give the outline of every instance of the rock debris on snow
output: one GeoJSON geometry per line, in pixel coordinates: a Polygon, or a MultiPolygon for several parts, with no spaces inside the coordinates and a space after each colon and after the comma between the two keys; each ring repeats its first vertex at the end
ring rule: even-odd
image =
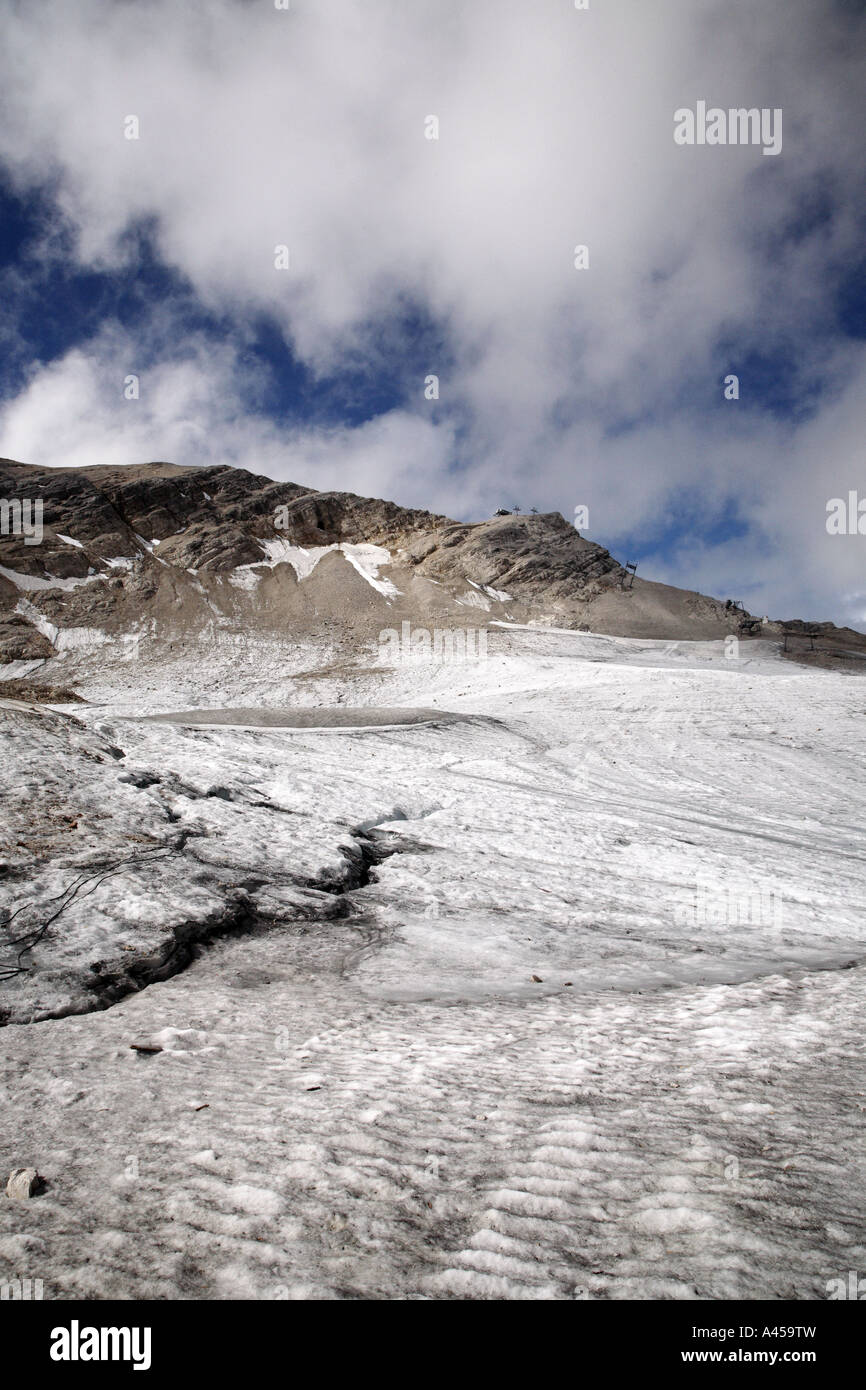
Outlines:
{"type": "Polygon", "coordinates": [[[35,1168],[18,1168],[11,1171],[6,1184],[6,1196],[16,1200],[28,1200],[38,1193],[41,1187],[42,1179],[35,1168]]]}
{"type": "MultiPolygon", "coordinates": [[[[770,639],[744,643],[731,661],[708,599],[686,632],[619,637],[607,556],[544,518],[506,518],[474,528],[382,504],[209,470],[149,470],[89,470],[85,486],[54,470],[60,532],[37,575],[94,582],[27,588],[0,577],[11,615],[0,634],[16,679],[83,697],[78,704],[0,698],[3,818],[0,834],[0,1146],[9,1166],[32,1155],[64,1181],[41,1202],[0,1204],[0,1281],[28,1255],[57,1299],[431,1298],[452,1299],[814,1299],[865,1263],[863,1112],[866,704],[858,675],[789,664],[770,639]],[[378,663],[375,633],[402,623],[401,604],[412,623],[486,623],[485,660],[378,663]],[[317,561],[267,556],[273,502],[289,505],[287,542],[317,561]],[[610,619],[609,632],[574,631],[580,607],[610,619]],[[315,604],[340,619],[330,635],[312,627],[315,604]],[[490,610],[456,603],[477,583],[490,610]],[[540,536],[551,540],[546,566],[532,568],[540,536]],[[538,597],[550,581],[553,600],[542,627],[538,597]],[[158,562],[133,533],[160,540],[158,562]],[[181,710],[210,718],[154,720],[181,710]],[[383,557],[336,548],[371,544],[383,557]]],[[[641,623],[678,621],[675,600],[635,582],[641,623]]]]}

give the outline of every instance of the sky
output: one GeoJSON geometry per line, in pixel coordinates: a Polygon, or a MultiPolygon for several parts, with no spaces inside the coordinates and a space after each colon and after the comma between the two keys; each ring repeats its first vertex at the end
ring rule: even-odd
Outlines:
{"type": "Polygon", "coordinates": [[[583,533],[650,578],[741,600],[755,613],[866,625],[866,534],[827,534],[829,499],[866,496],[863,426],[866,409],[866,3],[856,0],[622,0],[394,0],[166,0],[0,0],[0,456],[49,467],[139,463],[228,464],[314,487],[378,496],[471,522],[502,507],[590,513],[583,533]],[[781,150],[759,144],[677,143],[675,113],[699,104],[775,111],[781,150]],[[725,377],[738,377],[739,398],[725,399],[725,377]]]}

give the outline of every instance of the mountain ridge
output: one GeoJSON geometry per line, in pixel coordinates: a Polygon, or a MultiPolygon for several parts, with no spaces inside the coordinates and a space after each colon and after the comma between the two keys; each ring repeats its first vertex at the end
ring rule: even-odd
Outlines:
{"type": "MultiPolygon", "coordinates": [[[[224,465],[189,467],[168,463],[52,469],[0,459],[0,497],[8,501],[42,498],[44,535],[37,546],[14,534],[0,537],[0,662],[44,661],[61,651],[141,639],[172,642],[218,630],[314,638],[326,632],[373,640],[376,630],[409,624],[462,628],[493,622],[565,627],[619,636],[703,640],[730,635],[742,617],[719,599],[633,576],[603,547],[581,535],[560,513],[507,514],[472,523],[344,491],[314,489],[224,465]]],[[[760,635],[779,636],[781,624],[765,622],[760,635]]]]}

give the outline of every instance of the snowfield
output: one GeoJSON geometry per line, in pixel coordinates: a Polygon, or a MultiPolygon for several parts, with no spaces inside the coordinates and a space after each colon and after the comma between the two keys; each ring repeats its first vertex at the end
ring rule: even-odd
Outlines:
{"type": "Polygon", "coordinates": [[[4,702],[0,906],[19,915],[0,929],[2,1044],[0,1159],[6,1168],[37,1166],[48,1189],[27,1203],[0,1199],[0,1279],[41,1278],[50,1298],[819,1299],[852,1269],[866,1276],[864,982],[866,682],[780,662],[770,642],[741,643],[734,661],[721,643],[666,643],[497,625],[485,660],[341,670],[334,656],[213,647],[205,665],[180,652],[171,665],[71,649],[45,667],[44,680],[77,684],[91,704],[50,709],[4,702]],[[219,727],[219,710],[323,710],[322,727],[219,727]],[[416,709],[421,723],[346,724],[360,707],[416,709]],[[68,901],[16,975],[11,938],[38,927],[68,901]],[[148,721],[144,715],[213,710],[215,724],[148,721]]]}

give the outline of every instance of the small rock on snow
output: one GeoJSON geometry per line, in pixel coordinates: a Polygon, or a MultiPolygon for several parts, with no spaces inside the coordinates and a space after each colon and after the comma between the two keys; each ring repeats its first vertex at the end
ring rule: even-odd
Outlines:
{"type": "Polygon", "coordinates": [[[21,1200],[27,1200],[39,1192],[42,1180],[35,1168],[20,1168],[11,1171],[6,1186],[6,1195],[11,1198],[21,1200]]]}

